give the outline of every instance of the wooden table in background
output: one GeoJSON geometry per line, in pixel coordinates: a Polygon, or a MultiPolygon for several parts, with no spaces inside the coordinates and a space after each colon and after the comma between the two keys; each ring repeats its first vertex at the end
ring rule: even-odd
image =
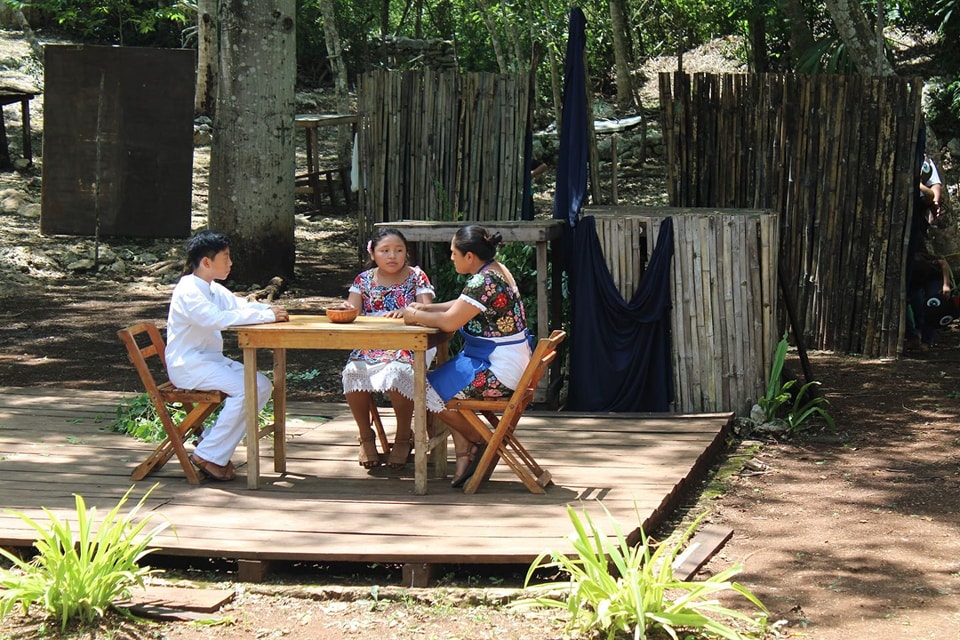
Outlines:
{"type": "Polygon", "coordinates": [[[361,316],[349,324],[333,324],[326,316],[293,315],[288,322],[239,326],[232,328],[238,333],[238,345],[243,351],[247,432],[246,440],[248,489],[258,489],[260,480],[259,459],[259,441],[261,436],[272,431],[274,436],[274,469],[278,474],[286,471],[285,431],[286,403],[286,349],[313,349],[350,350],[358,348],[375,349],[403,349],[412,351],[414,362],[414,416],[413,420],[415,473],[414,493],[421,496],[427,492],[427,414],[425,401],[426,379],[426,350],[445,341],[450,336],[434,328],[405,325],[401,319],[361,316]],[[272,349],[274,356],[274,424],[261,431],[257,421],[256,391],[257,349],[272,349]]]}
{"type": "Polygon", "coordinates": [[[315,207],[319,211],[321,207],[321,174],[325,177],[328,193],[332,206],[335,202],[334,173],[340,182],[345,205],[349,206],[351,202],[351,187],[349,183],[349,167],[337,167],[333,169],[321,170],[320,165],[318,131],[320,127],[350,125],[355,133],[358,117],[354,114],[296,114],[295,119],[295,128],[304,130],[306,138],[306,148],[307,170],[306,175],[296,177],[301,180],[306,179],[306,185],[298,188],[296,192],[312,194],[315,207]]]}

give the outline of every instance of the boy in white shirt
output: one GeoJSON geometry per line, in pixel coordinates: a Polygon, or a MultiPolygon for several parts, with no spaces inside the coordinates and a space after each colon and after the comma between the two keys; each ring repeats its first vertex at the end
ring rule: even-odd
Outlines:
{"type": "MultiPolygon", "coordinates": [[[[244,390],[244,372],[242,364],[223,355],[222,330],[232,325],[288,321],[288,312],[281,307],[245,301],[214,280],[226,280],[232,266],[228,239],[222,233],[202,229],[187,243],[187,262],[184,273],[173,291],[167,322],[167,343],[165,354],[169,378],[175,386],[186,389],[223,391],[228,396],[214,425],[206,430],[190,459],[199,470],[213,480],[227,481],[235,479],[235,471],[230,458],[245,433],[244,390]]],[[[266,376],[257,372],[258,402],[258,412],[266,404],[272,394],[272,384],[266,376]]]]}

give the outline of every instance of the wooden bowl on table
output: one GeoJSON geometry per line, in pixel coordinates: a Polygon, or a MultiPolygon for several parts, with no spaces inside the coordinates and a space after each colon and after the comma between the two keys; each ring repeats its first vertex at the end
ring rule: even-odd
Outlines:
{"type": "Polygon", "coordinates": [[[359,309],[355,307],[344,305],[336,305],[325,309],[326,316],[334,323],[351,323],[358,317],[359,309]]]}

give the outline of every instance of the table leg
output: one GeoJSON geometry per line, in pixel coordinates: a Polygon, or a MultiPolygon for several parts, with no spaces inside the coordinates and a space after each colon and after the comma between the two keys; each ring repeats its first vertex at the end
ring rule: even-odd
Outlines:
{"type": "Polygon", "coordinates": [[[286,472],[285,428],[286,406],[286,381],[285,377],[286,363],[286,349],[278,348],[274,350],[274,362],[273,371],[274,383],[273,396],[274,418],[273,429],[274,471],[281,474],[286,472]]]}
{"type": "Polygon", "coordinates": [[[414,494],[424,496],[427,492],[427,454],[426,449],[428,441],[426,407],[426,354],[424,349],[413,352],[414,376],[414,416],[413,420],[414,434],[414,449],[415,477],[414,494]]]}
{"type": "Polygon", "coordinates": [[[247,466],[247,485],[249,489],[259,489],[259,436],[257,402],[257,348],[244,348],[243,352],[245,405],[247,466]]]}
{"type": "Polygon", "coordinates": [[[32,166],[32,144],[31,137],[30,114],[29,104],[30,100],[26,98],[21,100],[22,122],[23,150],[23,156],[32,166]]]}

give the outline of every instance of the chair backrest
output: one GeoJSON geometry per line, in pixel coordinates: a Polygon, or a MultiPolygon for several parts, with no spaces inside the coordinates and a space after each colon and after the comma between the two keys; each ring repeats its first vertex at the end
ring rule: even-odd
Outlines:
{"type": "MultiPolygon", "coordinates": [[[[156,401],[160,400],[159,386],[149,363],[150,358],[156,357],[164,375],[166,377],[165,344],[157,326],[151,322],[142,322],[118,331],[118,336],[126,347],[130,361],[135,367],[148,394],[156,401]],[[138,341],[145,334],[147,338],[142,346],[138,341]]],[[[160,385],[167,381],[163,380],[160,385]]]]}
{"type": "Polygon", "coordinates": [[[523,374],[511,399],[511,405],[518,404],[523,408],[531,401],[538,385],[547,368],[557,356],[557,349],[566,337],[566,333],[561,330],[554,330],[549,337],[540,339],[523,374]]]}

